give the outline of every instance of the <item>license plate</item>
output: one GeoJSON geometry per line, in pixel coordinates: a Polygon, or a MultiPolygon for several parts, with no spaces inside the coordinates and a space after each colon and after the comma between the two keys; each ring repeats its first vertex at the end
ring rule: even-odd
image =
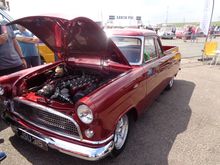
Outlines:
{"type": "Polygon", "coordinates": [[[19,129],[18,128],[18,132],[17,133],[19,137],[37,146],[47,151],[48,151],[48,147],[47,143],[33,136],[32,135],[25,132],[19,129]]]}

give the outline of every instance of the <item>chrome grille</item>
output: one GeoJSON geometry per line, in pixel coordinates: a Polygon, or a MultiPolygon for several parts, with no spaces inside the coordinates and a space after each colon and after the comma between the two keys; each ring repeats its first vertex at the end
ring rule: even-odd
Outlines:
{"type": "Polygon", "coordinates": [[[68,117],[62,117],[65,115],[59,115],[57,112],[56,114],[54,113],[48,112],[45,106],[45,110],[40,106],[36,104],[35,107],[34,105],[25,103],[25,101],[14,100],[14,107],[13,111],[18,115],[28,122],[35,125],[36,126],[51,131],[55,133],[63,134],[69,136],[80,137],[77,127],[73,121],[73,120],[68,119],[68,117]]]}

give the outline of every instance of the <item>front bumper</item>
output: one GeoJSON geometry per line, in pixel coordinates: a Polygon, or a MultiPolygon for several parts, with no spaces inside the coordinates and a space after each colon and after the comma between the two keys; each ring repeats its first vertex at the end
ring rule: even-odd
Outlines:
{"type": "Polygon", "coordinates": [[[7,115],[7,118],[3,117],[6,122],[9,123],[12,129],[15,134],[18,134],[18,131],[21,131],[28,135],[45,143],[48,147],[59,151],[66,154],[79,158],[86,160],[92,161],[96,161],[101,159],[105,157],[111,152],[114,147],[114,143],[112,139],[108,142],[107,142],[100,147],[88,147],[81,145],[72,143],[53,137],[48,136],[36,131],[31,129],[25,128],[16,121],[7,115]]]}
{"type": "Polygon", "coordinates": [[[66,154],[83,159],[93,161],[95,161],[103,158],[109,154],[113,148],[113,141],[111,141],[102,147],[96,148],[87,147],[72,143],[58,139],[53,137],[49,137],[41,134],[34,131],[24,129],[11,125],[13,132],[17,133],[18,130],[24,132],[29,135],[44,142],[48,145],[48,147],[59,151],[66,154]]]}

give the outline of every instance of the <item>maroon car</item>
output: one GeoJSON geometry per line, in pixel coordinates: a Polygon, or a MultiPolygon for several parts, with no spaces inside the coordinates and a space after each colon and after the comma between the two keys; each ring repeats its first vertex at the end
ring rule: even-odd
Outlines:
{"type": "Polygon", "coordinates": [[[102,158],[111,153],[112,156],[116,156],[124,149],[128,135],[131,121],[136,120],[143,110],[153,102],[165,88],[171,88],[180,66],[180,54],[177,47],[171,46],[162,46],[159,38],[155,32],[147,30],[129,29],[121,29],[108,31],[104,32],[97,24],[89,19],[80,17],[72,20],[68,20],[60,18],[44,16],[36,16],[19,19],[12,23],[19,24],[30,30],[52,50],[60,56],[60,61],[28,69],[9,75],[0,77],[0,91],[1,99],[4,104],[4,111],[2,115],[3,119],[11,125],[13,131],[21,138],[26,140],[43,149],[47,150],[51,148],[76,157],[88,160],[97,160],[102,158]]]}

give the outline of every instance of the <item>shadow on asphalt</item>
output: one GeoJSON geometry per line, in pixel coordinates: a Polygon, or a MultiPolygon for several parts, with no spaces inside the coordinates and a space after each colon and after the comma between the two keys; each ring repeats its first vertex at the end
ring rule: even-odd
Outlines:
{"type": "Polygon", "coordinates": [[[3,106],[1,102],[0,105],[0,132],[8,127],[3,121],[1,118],[2,110],[3,112],[3,106]]]}
{"type": "Polygon", "coordinates": [[[38,165],[42,164],[47,165],[51,164],[56,165],[63,164],[86,165],[94,164],[99,165],[103,164],[107,165],[114,164],[138,165],[159,164],[168,165],[168,159],[169,153],[174,143],[177,136],[186,130],[191,116],[191,109],[189,105],[190,99],[195,88],[195,84],[191,82],[182,80],[176,80],[172,90],[168,91],[164,91],[160,96],[146,112],[141,115],[138,121],[134,124],[129,136],[126,147],[123,153],[113,160],[109,157],[106,158],[97,162],[90,162],[72,157],[58,152],[53,150],[47,152],[30,144],[29,143],[14,136],[10,138],[11,143],[17,151],[21,154],[32,164],[38,165]]]}
{"type": "Polygon", "coordinates": [[[8,127],[2,120],[0,117],[0,132],[8,127]]]}

